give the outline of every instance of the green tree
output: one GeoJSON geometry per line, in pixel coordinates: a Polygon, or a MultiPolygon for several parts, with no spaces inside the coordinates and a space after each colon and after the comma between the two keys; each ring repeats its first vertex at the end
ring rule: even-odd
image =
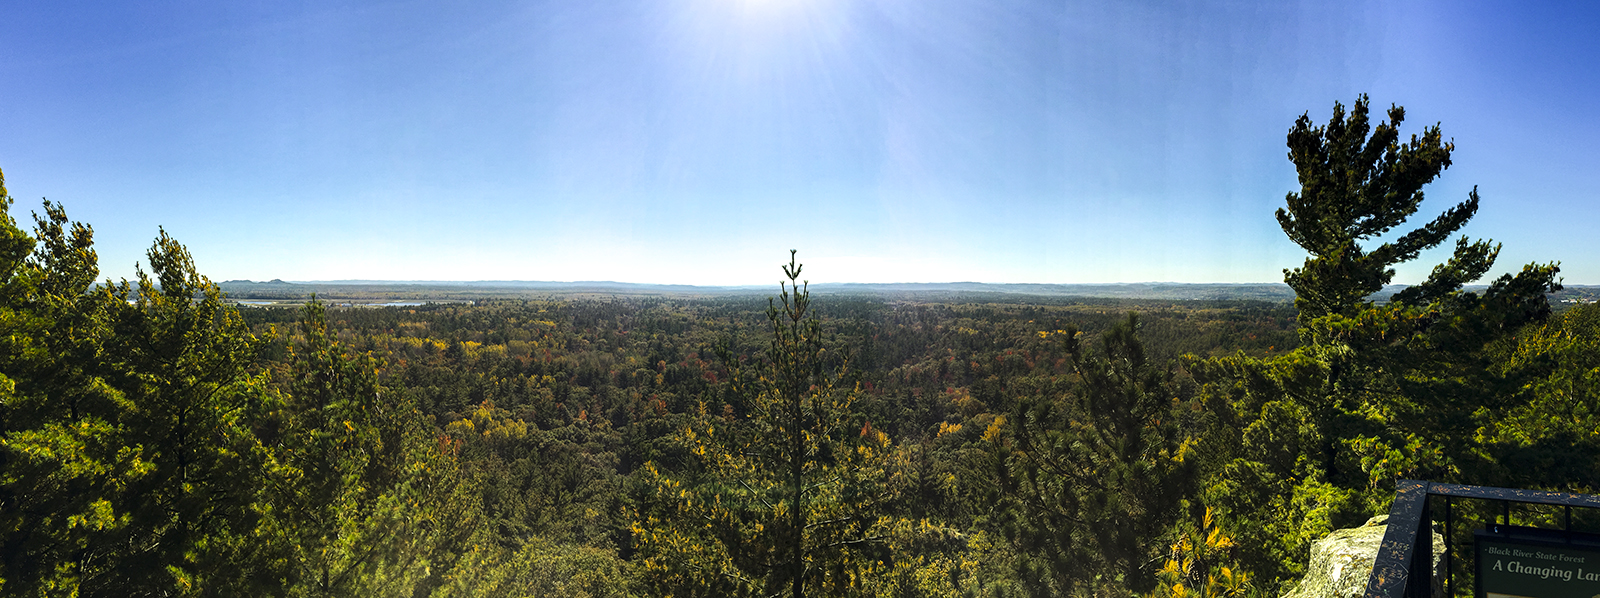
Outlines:
{"type": "Polygon", "coordinates": [[[1379,304],[1367,299],[1393,278],[1392,265],[1412,259],[1460,229],[1478,208],[1477,192],[1424,226],[1368,250],[1359,244],[1386,234],[1416,212],[1423,198],[1421,188],[1448,166],[1453,144],[1443,142],[1437,125],[1402,146],[1397,132],[1405,111],[1392,106],[1388,122],[1369,128],[1366,96],[1359,98],[1348,117],[1337,102],[1331,122],[1315,129],[1303,115],[1288,134],[1289,156],[1296,166],[1302,187],[1277,214],[1285,233],[1310,253],[1303,267],[1285,272],[1287,282],[1296,290],[1302,347],[1269,360],[1238,355],[1190,363],[1190,370],[1205,387],[1206,405],[1215,426],[1205,434],[1206,475],[1204,503],[1224,508],[1238,525],[1242,560],[1269,591],[1300,574],[1310,544],[1335,527],[1351,525],[1388,506],[1393,480],[1404,477],[1491,484],[1503,481],[1502,452],[1479,433],[1507,415],[1515,405],[1516,389],[1527,383],[1526,371],[1495,366],[1515,332],[1550,315],[1547,294],[1559,289],[1556,264],[1525,266],[1517,275],[1502,275],[1480,293],[1463,289],[1491,269],[1500,246],[1460,238],[1450,259],[1433,269],[1428,279],[1379,304]]]}
{"type": "Polygon", "coordinates": [[[616,532],[629,526],[622,518],[623,487],[614,469],[617,456],[609,450],[594,450],[604,446],[592,437],[605,437],[606,431],[583,430],[595,427],[581,423],[558,430],[543,430],[486,400],[472,412],[445,426],[445,432],[462,443],[461,453],[466,465],[479,477],[485,513],[500,543],[510,549],[533,537],[556,543],[590,543],[617,544],[616,532]]]}
{"type": "Polygon", "coordinates": [[[1343,410],[1327,388],[1329,365],[1307,347],[1287,354],[1265,359],[1242,355],[1187,361],[1186,368],[1202,386],[1200,395],[1208,418],[1195,436],[1201,440],[1195,448],[1204,469],[1198,501],[1226,513],[1233,526],[1240,564],[1267,594],[1273,594],[1302,574],[1310,545],[1335,528],[1359,523],[1375,505],[1367,501],[1383,495],[1367,485],[1367,475],[1339,441],[1341,433],[1354,436],[1350,430],[1383,430],[1361,414],[1343,410]]]}
{"type": "Polygon", "coordinates": [[[461,562],[446,578],[446,583],[433,594],[433,598],[456,598],[520,596],[532,596],[556,598],[627,598],[641,595],[637,572],[612,551],[597,547],[555,543],[535,536],[514,551],[501,549],[492,545],[476,545],[463,557],[461,562]]]}
{"type": "Polygon", "coordinates": [[[386,392],[376,379],[381,364],[370,354],[352,354],[329,333],[324,305],[315,300],[306,305],[300,325],[300,339],[289,356],[287,385],[261,424],[262,451],[266,456],[266,483],[255,508],[264,515],[258,534],[266,541],[256,558],[282,565],[283,591],[292,596],[398,596],[418,594],[442,583],[456,556],[471,544],[479,530],[477,504],[469,477],[460,470],[456,444],[439,435],[399,393],[386,392]]]}
{"type": "MultiPolygon", "coordinates": [[[[1328,432],[1358,454],[1369,485],[1404,474],[1452,478],[1467,472],[1482,476],[1493,459],[1468,442],[1489,414],[1498,415],[1511,405],[1506,400],[1521,380],[1493,367],[1496,346],[1524,325],[1542,320],[1550,314],[1547,294],[1560,289],[1557,265],[1528,264],[1519,273],[1496,278],[1482,294],[1464,291],[1462,286],[1481,277],[1493,266],[1500,246],[1460,238],[1450,259],[1433,269],[1428,279],[1397,294],[1389,304],[1376,305],[1364,299],[1392,278],[1391,264],[1416,258],[1421,250],[1435,246],[1466,223],[1478,208],[1477,192],[1423,227],[1365,253],[1355,242],[1387,232],[1416,211],[1424,195],[1420,189],[1446,167],[1454,144],[1442,143],[1438,125],[1403,146],[1397,141],[1404,108],[1391,107],[1390,122],[1379,125],[1367,140],[1367,97],[1361,96],[1347,119],[1337,102],[1329,125],[1312,129],[1303,115],[1288,136],[1289,153],[1300,174],[1302,193],[1288,195],[1288,210],[1277,211],[1285,232],[1312,254],[1303,268],[1286,272],[1286,279],[1296,290],[1303,336],[1311,345],[1311,354],[1327,364],[1327,387],[1335,411],[1360,414],[1367,422],[1328,432]],[[1420,455],[1407,446],[1427,446],[1420,455]]],[[[1326,469],[1337,477],[1348,475],[1331,462],[1326,469]]]]}
{"type": "MultiPolygon", "coordinates": [[[[249,370],[255,340],[232,310],[223,305],[216,287],[195,272],[187,252],[163,232],[147,255],[155,279],[141,270],[138,284],[92,286],[97,268],[90,227],[68,221],[60,206],[46,202],[44,217],[36,216],[37,243],[17,229],[8,216],[0,224],[0,286],[5,294],[0,323],[8,334],[0,346],[0,419],[4,420],[0,454],[0,515],[4,520],[4,592],[33,595],[162,595],[249,590],[252,578],[243,556],[258,517],[251,504],[260,469],[250,424],[260,411],[264,386],[249,370]]],[[[10,198],[0,191],[0,205],[10,207],[10,198]]]]}
{"type": "Polygon", "coordinates": [[[1175,380],[1172,371],[1149,362],[1137,334],[1139,320],[1133,313],[1102,335],[1100,352],[1083,348],[1075,328],[1059,331],[1072,376],[1045,382],[1019,398],[1010,422],[1010,442],[997,445],[1006,455],[1009,471],[1001,472],[1002,483],[1013,504],[1003,522],[1004,532],[1024,555],[1021,579],[1038,595],[1086,592],[1095,595],[1123,595],[1152,589],[1168,530],[1179,520],[1183,498],[1192,495],[1197,465],[1182,427],[1191,393],[1175,380]]]}
{"type": "MultiPolygon", "coordinates": [[[[1475,188],[1467,200],[1447,210],[1428,224],[1369,250],[1359,244],[1392,231],[1417,211],[1425,196],[1420,189],[1449,166],[1453,143],[1443,141],[1437,124],[1401,145],[1398,131],[1406,115],[1403,107],[1391,106],[1388,121],[1371,128],[1368,117],[1369,99],[1364,95],[1358,98],[1347,118],[1342,104],[1335,102],[1333,117],[1326,126],[1313,127],[1308,114],[1301,115],[1288,135],[1289,157],[1296,167],[1302,191],[1288,194],[1286,206],[1275,213],[1284,232],[1311,255],[1303,267],[1285,271],[1285,280],[1296,292],[1301,321],[1329,314],[1353,315],[1365,298],[1381,290],[1394,277],[1393,265],[1416,258],[1422,250],[1435,247],[1464,225],[1478,209],[1479,200],[1475,188]]],[[[1451,281],[1458,285],[1487,271],[1487,243],[1466,244],[1463,240],[1451,262],[1465,271],[1434,272],[1439,277],[1428,282],[1446,292],[1451,281]]]]}
{"type": "Polygon", "coordinates": [[[445,426],[446,433],[461,442],[464,463],[477,478],[490,533],[464,555],[435,596],[633,596],[642,592],[638,568],[617,556],[615,531],[626,528],[622,505],[626,497],[614,471],[616,457],[593,439],[607,435],[603,424],[581,422],[556,430],[542,430],[487,400],[469,414],[445,426]]]}
{"type": "Polygon", "coordinates": [[[113,550],[106,538],[128,523],[127,513],[115,509],[121,486],[145,473],[149,467],[140,454],[122,449],[119,422],[131,405],[101,378],[102,346],[108,333],[109,295],[91,288],[98,271],[90,227],[69,222],[58,204],[45,203],[46,217],[35,217],[37,241],[16,227],[8,212],[12,202],[0,178],[0,400],[0,513],[0,590],[8,594],[67,594],[103,574],[113,550]]]}
{"type": "Polygon", "coordinates": [[[126,481],[112,507],[130,518],[117,539],[120,553],[95,594],[113,589],[125,594],[216,591],[248,578],[238,575],[260,513],[252,509],[262,470],[252,426],[266,408],[265,375],[251,373],[256,340],[235,310],[223,302],[219,288],[197,272],[188,251],[163,231],[147,254],[152,273],[139,270],[136,286],[125,281],[109,289],[112,308],[112,333],[105,342],[106,382],[129,406],[119,417],[121,451],[137,451],[148,468],[142,475],[126,481]]]}
{"type": "Polygon", "coordinates": [[[912,525],[889,515],[885,508],[893,500],[894,470],[888,436],[856,417],[852,410],[856,390],[840,387],[840,374],[829,367],[819,321],[811,314],[809,290],[799,280],[802,268],[791,259],[779,303],[768,304],[772,338],[766,360],[746,368],[730,357],[732,399],[748,405],[744,414],[730,408],[718,414],[701,403],[700,417],[682,433],[695,459],[674,476],[652,464],[645,465],[646,501],[632,529],[648,574],[666,594],[768,596],[847,595],[863,593],[874,572],[887,569],[894,535],[912,525]]]}
{"type": "MultiPolygon", "coordinates": [[[[268,547],[271,560],[282,562],[286,588],[305,595],[327,596],[348,595],[361,583],[361,565],[370,560],[349,544],[373,500],[395,481],[395,444],[385,445],[378,432],[383,408],[370,355],[366,360],[348,357],[327,332],[324,306],[314,298],[303,309],[299,341],[289,349],[287,383],[262,427],[263,450],[268,454],[268,486],[260,501],[266,515],[262,532],[276,541],[268,547]]],[[[359,547],[381,557],[390,544],[378,542],[359,547]]]]}
{"type": "Polygon", "coordinates": [[[1497,360],[1496,367],[1509,373],[1516,371],[1525,383],[1513,391],[1507,415],[1483,430],[1495,453],[1506,484],[1515,487],[1539,485],[1570,492],[1595,493],[1600,475],[1600,398],[1600,304],[1579,304],[1542,324],[1524,329],[1497,360]]]}
{"type": "Polygon", "coordinates": [[[0,399],[0,595],[52,596],[237,595],[413,595],[437,586],[475,529],[473,495],[458,469],[454,443],[442,438],[405,402],[381,396],[374,361],[346,356],[327,334],[320,305],[312,305],[303,330],[306,341],[291,361],[287,392],[274,392],[260,365],[264,346],[211,282],[197,272],[188,251],[163,231],[147,254],[150,272],[140,268],[136,282],[94,286],[97,267],[90,227],[69,221],[60,206],[47,202],[32,237],[21,232],[6,212],[12,202],[0,186],[0,399]]]}

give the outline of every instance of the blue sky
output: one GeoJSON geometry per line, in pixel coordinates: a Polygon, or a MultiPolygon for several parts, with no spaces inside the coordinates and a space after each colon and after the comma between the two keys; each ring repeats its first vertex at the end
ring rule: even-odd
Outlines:
{"type": "MultiPolygon", "coordinates": [[[[1375,106],[1405,105],[1408,134],[1437,122],[1457,145],[1453,167],[1428,188],[1418,225],[1480,187],[1483,206],[1464,234],[1504,242],[1496,273],[1559,259],[1567,283],[1600,284],[1600,159],[1600,10],[1589,3],[1423,2],[1042,2],[999,0],[612,0],[537,2],[0,2],[0,164],[21,221],[46,196],[94,227],[104,275],[128,278],[161,226],[191,249],[202,272],[214,279],[601,280],[718,285],[776,283],[789,248],[797,248],[812,282],[1273,282],[1304,259],[1271,216],[1296,185],[1283,137],[1300,113],[1326,123],[1333,103],[1369,93],[1375,106]]],[[[1445,255],[1444,247],[1399,270],[1396,282],[1417,282],[1445,255]]]]}

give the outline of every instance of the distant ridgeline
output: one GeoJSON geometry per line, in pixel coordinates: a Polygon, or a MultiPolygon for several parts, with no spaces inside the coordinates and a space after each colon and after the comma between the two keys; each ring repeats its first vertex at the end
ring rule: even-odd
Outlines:
{"type": "MultiPolygon", "coordinates": [[[[414,299],[421,298],[455,300],[535,294],[597,294],[717,296],[771,293],[766,287],[637,284],[603,281],[555,282],[535,281],[319,281],[295,283],[276,279],[266,282],[233,279],[219,285],[231,299],[304,300],[314,295],[334,299],[414,299]]],[[[934,295],[947,299],[955,296],[1016,295],[1151,300],[1233,300],[1292,302],[1296,294],[1284,283],[1241,283],[1000,284],[969,282],[945,283],[827,283],[812,285],[811,290],[819,294],[934,295]]],[[[1561,306],[1600,299],[1600,285],[1569,285],[1552,296],[1552,303],[1561,306]]],[[[1369,297],[1381,303],[1409,286],[1394,284],[1369,297]]],[[[1464,290],[1481,293],[1487,285],[1466,285],[1464,290]]]]}

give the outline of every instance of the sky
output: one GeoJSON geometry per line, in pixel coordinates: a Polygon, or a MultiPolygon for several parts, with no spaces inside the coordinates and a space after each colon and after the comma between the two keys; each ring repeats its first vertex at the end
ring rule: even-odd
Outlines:
{"type": "MultiPolygon", "coordinates": [[[[1493,275],[1558,260],[1568,284],[1600,284],[1600,6],[1589,2],[1351,1],[720,0],[73,2],[0,1],[0,161],[20,224],[48,198],[93,228],[104,278],[131,278],[160,229],[189,247],[200,272],[215,280],[537,280],[729,285],[775,285],[793,248],[811,282],[1277,282],[1306,255],[1283,235],[1272,214],[1298,186],[1283,141],[1298,116],[1325,124],[1334,105],[1369,93],[1375,113],[1395,103],[1406,107],[1405,136],[1437,123],[1456,144],[1452,167],[1434,182],[1409,231],[1480,189],[1482,208],[1461,234],[1504,243],[1493,275]]],[[[1450,242],[1399,268],[1394,282],[1417,283],[1448,254],[1450,242]]]]}

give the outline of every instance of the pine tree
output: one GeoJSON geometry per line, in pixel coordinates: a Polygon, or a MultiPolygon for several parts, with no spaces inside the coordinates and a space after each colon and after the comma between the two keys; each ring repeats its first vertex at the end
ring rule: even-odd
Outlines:
{"type": "MultiPolygon", "coordinates": [[[[1405,442],[1373,440],[1361,450],[1368,460],[1395,460],[1381,456],[1419,442],[1434,448],[1437,465],[1421,469],[1438,476],[1456,476],[1464,469],[1482,468],[1481,453],[1461,441],[1482,425],[1483,409],[1498,412],[1519,380],[1493,374],[1491,346],[1524,325],[1542,320],[1550,314],[1547,294],[1560,289],[1557,265],[1528,264],[1520,273],[1496,278],[1482,294],[1462,290],[1491,269],[1501,246],[1460,238],[1449,261],[1434,268],[1427,280],[1397,293],[1389,304],[1376,305],[1364,299],[1392,278],[1391,264],[1414,259],[1421,250],[1437,245],[1466,223],[1479,207],[1477,191],[1425,226],[1366,252],[1355,243],[1387,232],[1417,210],[1423,196],[1421,188],[1450,164],[1451,143],[1443,143],[1437,124],[1403,146],[1397,141],[1404,108],[1391,107],[1390,122],[1380,124],[1367,139],[1367,97],[1361,96],[1347,119],[1336,102],[1332,121],[1313,130],[1303,115],[1288,135],[1290,155],[1300,173],[1302,192],[1288,195],[1288,209],[1276,213],[1287,235],[1312,253],[1304,268],[1286,272],[1286,280],[1296,289],[1302,332],[1316,357],[1327,364],[1330,389],[1344,411],[1363,411],[1405,434],[1405,442]]],[[[1350,429],[1335,434],[1375,438],[1376,431],[1350,429]]],[[[1402,468],[1390,467],[1379,478],[1397,476],[1402,468]]],[[[1370,464],[1363,467],[1369,475],[1377,470],[1370,464]]]]}
{"type": "Polygon", "coordinates": [[[766,360],[749,367],[729,358],[733,376],[729,391],[749,402],[747,413],[725,412],[702,403],[699,418],[682,433],[694,459],[678,472],[662,472],[654,462],[645,466],[650,495],[632,527],[648,573],[663,592],[676,595],[827,596],[858,593],[891,559],[891,545],[898,531],[911,525],[885,512],[894,495],[894,469],[888,436],[857,417],[852,409],[856,391],[840,386],[841,377],[824,351],[821,324],[810,312],[811,298],[792,254],[782,294],[767,310],[773,336],[766,360]]]}
{"type": "MultiPolygon", "coordinates": [[[[1417,211],[1424,198],[1421,188],[1450,166],[1454,142],[1444,142],[1437,124],[1401,145],[1398,131],[1406,116],[1403,107],[1391,106],[1388,121],[1371,128],[1368,117],[1369,99],[1362,94],[1346,117],[1343,104],[1335,103],[1332,120],[1325,126],[1312,127],[1308,114],[1301,115],[1288,135],[1289,157],[1297,169],[1302,191],[1288,194],[1286,206],[1275,213],[1284,233],[1311,254],[1303,267],[1285,271],[1286,282],[1295,290],[1302,321],[1328,314],[1353,315],[1362,302],[1392,280],[1394,264],[1414,259],[1424,250],[1440,244],[1469,220],[1480,203],[1475,188],[1467,200],[1447,210],[1428,224],[1369,250],[1359,245],[1397,227],[1417,211]]],[[[1488,269],[1483,259],[1489,250],[1486,243],[1466,244],[1463,240],[1451,262],[1467,271],[1437,272],[1430,284],[1446,291],[1450,281],[1462,278],[1475,279],[1488,269]]]]}
{"type": "Polygon", "coordinates": [[[109,288],[113,332],[105,341],[106,382],[130,406],[119,418],[122,450],[138,451],[147,470],[123,484],[113,509],[127,513],[128,525],[120,531],[117,559],[103,579],[84,591],[97,594],[116,588],[127,595],[217,591],[249,577],[241,575],[259,514],[252,508],[262,469],[252,424],[264,413],[266,395],[264,374],[252,373],[257,341],[237,311],[224,303],[220,289],[197,271],[188,250],[163,231],[147,253],[150,273],[140,268],[136,285],[125,281],[109,288]]]}
{"type": "Polygon", "coordinates": [[[1388,122],[1369,127],[1366,95],[1360,97],[1347,117],[1339,103],[1327,125],[1314,128],[1303,114],[1288,134],[1288,146],[1302,186],[1276,214],[1286,234],[1310,253],[1302,268],[1285,271],[1286,281],[1296,290],[1302,346],[1291,353],[1265,360],[1240,355],[1191,363],[1190,371],[1206,386],[1207,404],[1217,426],[1205,433],[1209,475],[1203,500],[1230,513],[1247,562],[1269,591],[1300,573],[1309,544],[1332,529],[1355,524],[1385,507],[1395,478],[1416,478],[1495,485],[1506,473],[1500,462],[1506,453],[1482,435],[1514,407],[1516,390],[1529,382],[1525,373],[1495,366],[1498,354],[1516,331],[1551,314],[1547,294],[1560,289],[1557,264],[1533,264],[1493,280],[1481,294],[1463,287],[1491,270],[1500,246],[1460,238],[1450,259],[1433,269],[1428,279],[1379,304],[1368,298],[1393,279],[1393,266],[1445,241],[1469,220],[1480,204],[1477,191],[1427,224],[1369,249],[1360,244],[1388,233],[1417,211],[1424,197],[1421,189],[1449,165],[1453,144],[1444,142],[1437,125],[1401,145],[1398,132],[1405,110],[1392,106],[1388,122]]]}
{"type": "Polygon", "coordinates": [[[439,436],[407,403],[380,396],[374,360],[348,357],[327,333],[320,305],[311,306],[303,331],[307,341],[289,365],[294,377],[285,394],[271,392],[268,375],[257,366],[263,345],[211,281],[199,274],[188,251],[162,230],[135,282],[93,284],[98,272],[90,227],[69,221],[59,205],[46,202],[32,237],[19,230],[7,212],[11,202],[0,177],[0,583],[0,595],[52,596],[295,595],[419,595],[438,585],[477,527],[473,491],[459,470],[453,442],[439,436]]]}
{"type": "Polygon", "coordinates": [[[476,539],[480,517],[470,480],[460,469],[455,443],[438,435],[409,402],[378,385],[379,362],[370,355],[352,354],[328,332],[325,305],[314,299],[304,307],[299,339],[289,356],[287,384],[261,425],[262,450],[266,456],[264,482],[255,508],[265,515],[258,532],[265,542],[255,558],[281,564],[279,576],[288,595],[323,596],[408,596],[440,584],[458,554],[476,539]]]}
{"type": "Polygon", "coordinates": [[[1193,493],[1197,463],[1182,428],[1188,394],[1168,370],[1149,362],[1137,335],[1138,317],[1133,313],[1102,335],[1100,352],[1083,348],[1075,329],[1059,331],[1073,376],[1035,389],[1020,398],[1009,421],[1009,441],[998,444],[1010,466],[1001,480],[1012,503],[1002,518],[1004,531],[1023,556],[1021,578],[1039,594],[1086,592],[1095,595],[1120,595],[1152,589],[1165,535],[1180,516],[1182,500],[1193,493]]]}
{"type": "Polygon", "coordinates": [[[102,346],[110,332],[108,295],[91,287],[98,270],[89,226],[68,222],[60,205],[45,203],[45,217],[35,217],[37,241],[18,228],[8,213],[12,203],[0,177],[0,552],[0,591],[21,594],[69,592],[103,572],[114,549],[106,539],[127,524],[127,513],[118,510],[119,488],[145,473],[148,467],[139,453],[122,450],[120,421],[131,405],[102,379],[102,346]]]}
{"type": "MultiPolygon", "coordinates": [[[[148,253],[155,280],[141,270],[139,284],[92,286],[98,271],[90,227],[69,221],[59,205],[46,202],[44,216],[35,216],[37,242],[17,229],[8,215],[0,223],[0,286],[4,295],[0,325],[7,334],[0,343],[0,414],[0,521],[6,594],[163,595],[250,589],[249,565],[242,557],[257,518],[251,506],[259,468],[250,424],[259,413],[262,380],[249,372],[254,340],[236,313],[222,304],[218,289],[196,273],[185,249],[163,233],[148,253]]],[[[0,189],[0,207],[10,208],[10,198],[0,189]]]]}

